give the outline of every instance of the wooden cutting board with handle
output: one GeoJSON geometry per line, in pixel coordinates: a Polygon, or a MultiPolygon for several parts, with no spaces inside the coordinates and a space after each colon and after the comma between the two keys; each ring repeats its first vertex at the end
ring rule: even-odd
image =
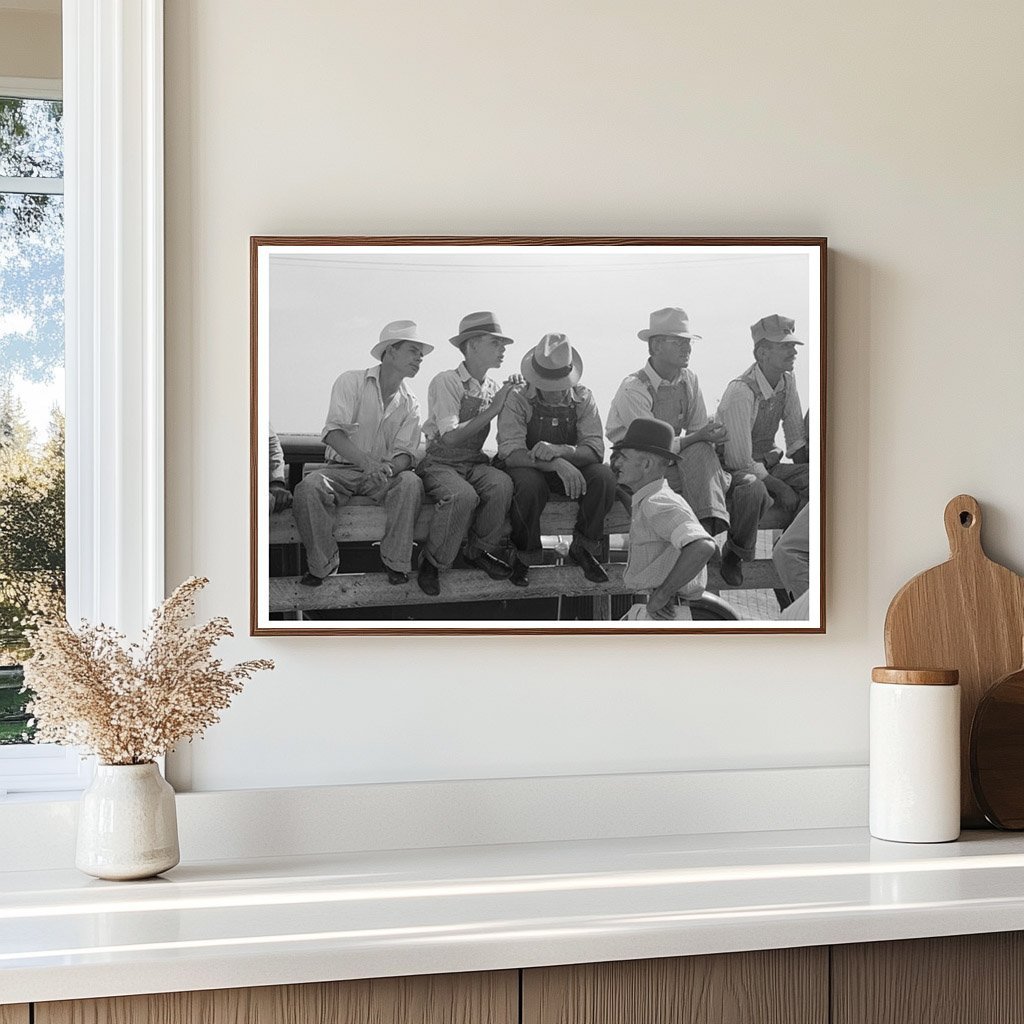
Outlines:
{"type": "Polygon", "coordinates": [[[969,759],[971,726],[977,706],[991,685],[1020,666],[1021,639],[1024,634],[1024,578],[986,557],[981,542],[982,514],[978,502],[970,495],[958,495],[945,507],[944,520],[950,548],[950,559],[913,577],[892,599],[886,615],[884,636],[887,665],[898,668],[958,668],[962,693],[961,724],[961,815],[964,828],[985,827],[986,822],[972,792],[969,759]]]}

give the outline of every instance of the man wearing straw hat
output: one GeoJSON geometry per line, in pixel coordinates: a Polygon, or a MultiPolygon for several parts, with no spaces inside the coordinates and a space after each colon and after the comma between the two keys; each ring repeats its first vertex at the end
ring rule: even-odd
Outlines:
{"type": "Polygon", "coordinates": [[[386,521],[380,552],[389,583],[396,585],[408,582],[411,565],[414,525],[423,500],[423,485],[413,470],[421,438],[420,406],[403,381],[419,372],[423,357],[434,348],[419,339],[417,326],[412,320],[399,320],[386,324],[370,354],[379,364],[368,369],[343,372],[333,385],[326,422],[322,433],[328,465],[323,469],[309,473],[297,486],[294,493],[294,519],[307,555],[308,571],[300,582],[306,586],[319,587],[325,578],[337,570],[339,563],[338,545],[334,539],[334,509],[348,503],[353,496],[366,496],[385,507],[386,521]]]}
{"type": "MultiPolygon", "coordinates": [[[[727,431],[724,447],[724,464],[730,472],[751,474],[773,502],[789,513],[795,513],[807,504],[809,487],[807,430],[793,371],[798,347],[805,344],[794,336],[795,321],[778,313],[763,318],[751,326],[755,363],[727,386],[718,408],[718,416],[727,431]],[[783,461],[783,452],[775,444],[781,425],[790,462],[783,461]]],[[[723,578],[726,574],[726,561],[723,557],[723,578]]]]}
{"type": "Polygon", "coordinates": [[[714,448],[726,439],[726,428],[709,418],[697,375],[689,366],[693,341],[702,337],[692,332],[686,312],[675,306],[651,312],[648,328],[638,332],[638,337],[648,343],[649,357],[644,366],[624,379],[614,398],[609,412],[607,437],[616,446],[635,417],[653,417],[669,423],[677,437],[674,443],[680,457],[667,467],[668,484],[683,497],[710,535],[728,531],[723,551],[722,574],[728,584],[737,585],[743,581],[738,559],[754,557],[759,519],[770,503],[755,477],[748,472],[726,473],[714,448]]]}
{"type": "Polygon", "coordinates": [[[464,560],[494,579],[508,579],[512,568],[494,552],[504,549],[507,517],[512,497],[512,482],[506,474],[492,465],[483,450],[493,420],[498,416],[512,388],[523,381],[517,373],[500,386],[487,372],[502,365],[505,349],[513,340],[503,334],[494,314],[485,310],[462,317],[458,334],[449,340],[464,356],[459,367],[440,373],[431,381],[428,393],[428,418],[423,429],[427,437],[426,454],[419,468],[426,494],[435,501],[427,542],[420,560],[417,582],[422,591],[432,597],[440,594],[440,573],[452,566],[461,549],[464,560]]]}
{"type": "Polygon", "coordinates": [[[527,586],[529,566],[542,561],[540,518],[552,491],[580,502],[568,556],[591,582],[608,582],[608,575],[599,558],[604,537],[604,521],[615,500],[616,480],[609,466],[603,465],[604,451],[602,424],[595,399],[589,389],[579,384],[583,366],[581,357],[563,333],[549,333],[523,357],[520,369],[526,385],[511,392],[498,419],[498,454],[515,486],[511,509],[511,539],[517,553],[511,580],[516,585],[527,586]]]}

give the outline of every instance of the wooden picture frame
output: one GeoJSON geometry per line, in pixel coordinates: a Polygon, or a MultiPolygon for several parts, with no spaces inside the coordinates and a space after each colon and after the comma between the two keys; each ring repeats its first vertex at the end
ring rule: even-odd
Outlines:
{"type": "MultiPolygon", "coordinates": [[[[251,237],[251,635],[822,633],[825,631],[826,238],[685,238],[675,237],[251,237]],[[367,497],[326,497],[339,556],[339,574],[313,578],[292,509],[270,512],[282,503],[280,485],[270,492],[270,437],[275,428],[286,458],[285,484],[290,497],[301,480],[303,509],[308,510],[314,485],[332,474],[322,436],[334,383],[344,371],[364,371],[380,361],[370,356],[387,322],[414,320],[418,339],[434,347],[402,385],[418,398],[420,422],[430,428],[431,379],[457,368],[464,354],[455,346],[464,316],[491,310],[499,323],[492,331],[512,339],[505,365],[491,372],[501,380],[548,334],[560,332],[583,359],[583,377],[607,430],[616,394],[630,375],[667,409],[654,385],[672,386],[667,375],[637,375],[667,344],[692,345],[688,370],[674,382],[686,415],[695,418],[694,373],[710,419],[745,423],[758,409],[760,438],[751,454],[759,462],[722,478],[727,495],[728,533],[714,513],[701,521],[717,536],[705,585],[689,584],[690,600],[672,604],[674,619],[647,618],[643,607],[647,595],[626,585],[632,500],[627,489],[604,521],[603,538],[591,546],[610,581],[594,583],[573,560],[577,505],[553,494],[541,519],[542,553],[533,552],[528,586],[492,578],[477,566],[441,567],[439,596],[428,596],[417,583],[416,561],[432,543],[429,487],[416,520],[412,570],[406,582],[387,577],[376,544],[382,539],[386,511],[367,497]],[[733,508],[741,484],[748,486],[747,537],[751,537],[749,494],[767,493],[755,517],[757,546],[746,549],[739,586],[724,580],[722,555],[743,538],[733,508]],[[797,354],[772,391],[778,368],[754,363],[754,331],[770,334],[758,358],[788,350],[797,354]],[[765,405],[786,407],[775,450],[757,455],[773,416],[765,405]],[[657,332],[656,311],[682,307],[689,325],[657,332]],[[782,530],[791,529],[784,547],[796,553],[779,573],[782,530]],[[794,394],[803,414],[803,443],[795,426],[794,394]],[[677,339],[693,331],[701,340],[677,339]]],[[[732,442],[691,444],[684,425],[675,444],[740,465],[744,453],[732,442]]],[[[508,546],[493,553],[511,564],[517,556],[508,546]]],[[[397,467],[373,462],[382,481],[397,467]]],[[[494,451],[496,431],[492,423],[484,452],[494,451]]],[[[580,390],[563,397],[581,411],[580,390]]],[[[357,437],[359,427],[346,424],[344,437],[357,437]]]]}

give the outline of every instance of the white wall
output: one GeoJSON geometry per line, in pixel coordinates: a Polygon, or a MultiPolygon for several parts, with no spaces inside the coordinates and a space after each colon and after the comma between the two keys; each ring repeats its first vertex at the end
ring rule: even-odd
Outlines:
{"type": "Polygon", "coordinates": [[[909,575],[947,557],[941,511],[949,497],[966,490],[983,501],[989,553],[1024,570],[1024,429],[1019,392],[1024,373],[1024,125],[1022,121],[1024,9],[1017,3],[917,0],[853,5],[827,0],[744,3],[493,2],[167,0],[168,392],[168,583],[198,571],[213,579],[202,611],[228,614],[243,634],[248,616],[248,237],[252,234],[559,234],[828,235],[831,241],[828,634],[820,637],[325,638],[237,639],[227,655],[275,657],[279,669],[251,684],[217,728],[191,750],[195,789],[474,777],[856,763],[866,760],[866,697],[870,666],[882,661],[881,627],[888,598],[909,575]]]}
{"type": "Polygon", "coordinates": [[[0,1],[0,77],[60,79],[62,75],[61,24],[59,1],[52,4],[53,10],[32,11],[10,8],[12,4],[0,1]]]}

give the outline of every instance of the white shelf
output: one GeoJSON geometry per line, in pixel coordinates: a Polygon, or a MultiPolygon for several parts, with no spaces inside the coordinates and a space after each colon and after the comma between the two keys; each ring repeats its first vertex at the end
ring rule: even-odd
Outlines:
{"type": "Polygon", "coordinates": [[[68,869],[0,873],[0,1003],[490,969],[1024,929],[1024,837],[990,832],[966,833],[959,843],[910,847],[871,840],[863,829],[835,829],[547,842],[185,863],[158,880],[130,884],[97,882],[68,869]]]}

